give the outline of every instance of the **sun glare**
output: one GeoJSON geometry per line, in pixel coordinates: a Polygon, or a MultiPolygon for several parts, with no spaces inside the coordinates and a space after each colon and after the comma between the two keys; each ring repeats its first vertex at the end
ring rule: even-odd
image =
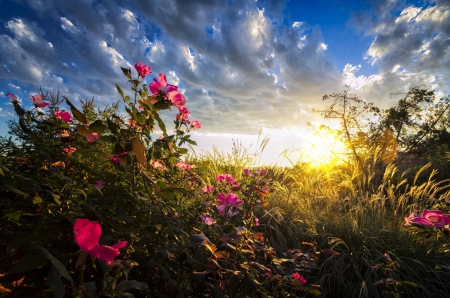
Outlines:
{"type": "Polygon", "coordinates": [[[345,151],[346,146],[339,138],[336,134],[321,130],[312,133],[304,138],[304,146],[302,152],[302,160],[309,163],[314,167],[322,167],[331,165],[335,165],[344,162],[343,157],[341,153],[345,151]]]}

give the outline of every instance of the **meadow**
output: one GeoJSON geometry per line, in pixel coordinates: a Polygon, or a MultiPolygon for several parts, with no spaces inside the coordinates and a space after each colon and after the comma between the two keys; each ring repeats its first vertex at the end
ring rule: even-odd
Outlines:
{"type": "MultiPolygon", "coordinates": [[[[17,114],[17,121],[9,122],[10,136],[0,138],[0,251],[0,297],[450,297],[450,233],[450,181],[446,175],[446,147],[429,145],[437,139],[397,134],[394,143],[392,135],[411,123],[409,115],[401,114],[430,94],[412,90],[411,101],[400,102],[398,110],[387,110],[383,129],[368,126],[365,135],[350,133],[360,113],[356,107],[341,114],[343,139],[348,149],[344,162],[316,165],[303,161],[292,163],[291,167],[257,166],[258,158],[269,140],[263,139],[254,153],[237,142],[231,152],[189,153],[187,146],[196,146],[189,132],[202,127],[199,121],[191,120],[184,96],[161,75],[147,86],[143,80],[151,73],[150,66],[135,64],[135,70],[121,68],[134,97],[115,85],[124,105],[125,113],[120,113],[120,103],[98,110],[93,100],[83,100],[79,109],[65,96],[41,92],[30,97],[34,105],[33,110],[25,110],[14,94],[8,94],[17,114]],[[434,149],[432,158],[412,159],[406,149],[418,148],[419,141],[434,149]],[[169,130],[160,115],[170,109],[177,111],[173,130],[169,130]],[[386,133],[389,122],[394,133],[386,133]]],[[[383,113],[344,93],[344,97],[334,94],[335,108],[350,103],[363,104],[362,110],[383,113]]],[[[445,107],[434,114],[443,116],[424,124],[430,132],[445,120],[445,107]]],[[[335,117],[337,112],[329,109],[324,111],[324,117],[335,117]]]]}

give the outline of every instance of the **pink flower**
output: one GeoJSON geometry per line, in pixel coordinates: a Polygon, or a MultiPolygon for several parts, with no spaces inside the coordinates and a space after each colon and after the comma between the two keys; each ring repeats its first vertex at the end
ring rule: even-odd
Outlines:
{"type": "Polygon", "coordinates": [[[176,166],[181,170],[188,170],[188,171],[192,169],[192,168],[196,168],[195,167],[193,164],[192,166],[183,161],[178,161],[180,162],[177,162],[176,166]]]}
{"type": "Polygon", "coordinates": [[[209,185],[206,186],[201,189],[202,191],[202,192],[206,193],[210,193],[213,192],[214,188],[214,186],[207,186],[209,185]]]}
{"type": "Polygon", "coordinates": [[[40,108],[44,108],[50,105],[48,104],[50,103],[43,101],[43,100],[41,95],[36,95],[36,97],[35,97],[32,95],[30,95],[30,99],[32,100],[35,105],[36,106],[40,108]]]}
{"type": "Polygon", "coordinates": [[[158,170],[163,170],[167,171],[168,169],[162,162],[161,160],[154,160],[151,164],[153,168],[157,169],[158,170]]]}
{"type": "Polygon", "coordinates": [[[60,111],[60,110],[54,113],[55,117],[59,120],[61,120],[67,123],[72,123],[71,116],[68,112],[60,111]]]}
{"type": "Polygon", "coordinates": [[[235,180],[231,175],[227,174],[221,174],[216,177],[216,181],[219,183],[221,183],[225,181],[225,183],[230,183],[230,184],[234,182],[235,182],[235,180]]]}
{"type": "Polygon", "coordinates": [[[410,220],[411,223],[415,223],[423,225],[437,228],[441,228],[445,226],[450,224],[450,216],[449,214],[445,214],[440,210],[424,210],[422,214],[415,217],[411,219],[410,220]]]}
{"type": "Polygon", "coordinates": [[[179,106],[184,106],[186,102],[185,98],[180,92],[176,91],[172,91],[168,93],[167,96],[172,103],[174,105],[178,107],[179,106]]]}
{"type": "Polygon", "coordinates": [[[121,162],[120,156],[119,158],[117,155],[110,154],[110,157],[109,158],[105,158],[105,160],[110,160],[110,161],[115,163],[118,164],[121,162]]]}
{"type": "Polygon", "coordinates": [[[185,121],[185,122],[189,123],[188,117],[190,113],[188,109],[184,106],[177,106],[179,110],[179,114],[176,115],[176,119],[181,121],[185,121]]]}
{"type": "Polygon", "coordinates": [[[94,182],[96,182],[95,186],[100,189],[104,188],[105,182],[101,180],[97,180],[94,182]]]}
{"type": "Polygon", "coordinates": [[[80,249],[88,253],[88,254],[106,262],[110,262],[116,257],[120,254],[118,248],[124,248],[128,243],[125,241],[120,242],[110,247],[111,246],[100,245],[99,242],[102,231],[99,223],[95,221],[91,221],[87,219],[82,219],[80,218],[76,220],[74,227],[74,238],[75,242],[79,245],[80,249]]]}
{"type": "Polygon", "coordinates": [[[410,226],[411,220],[418,216],[418,210],[413,211],[409,216],[404,218],[405,220],[404,226],[410,226]]]}
{"type": "Polygon", "coordinates": [[[17,96],[11,93],[7,93],[4,95],[8,97],[12,100],[10,101],[16,102],[18,101],[17,96]]]}
{"type": "Polygon", "coordinates": [[[177,89],[179,88],[175,86],[167,83],[165,74],[159,74],[158,79],[154,78],[154,82],[150,84],[150,88],[151,92],[155,95],[159,95],[160,94],[165,95],[171,92],[179,90],[177,89]]]}
{"type": "Polygon", "coordinates": [[[257,218],[255,218],[255,226],[259,226],[259,219],[257,218]]]}
{"type": "Polygon", "coordinates": [[[96,142],[99,138],[97,133],[95,132],[91,132],[90,134],[86,135],[85,136],[88,142],[96,142]]]}
{"type": "Polygon", "coordinates": [[[243,170],[244,175],[251,177],[255,176],[254,175],[252,171],[246,168],[243,170]]]}
{"type": "Polygon", "coordinates": [[[228,218],[229,217],[232,217],[240,213],[238,212],[240,211],[235,211],[233,212],[232,208],[230,208],[227,213],[228,218]]]}
{"type": "Polygon", "coordinates": [[[71,154],[75,152],[76,152],[76,148],[72,147],[67,147],[69,148],[63,148],[63,150],[62,154],[71,154]]]}
{"type": "Polygon", "coordinates": [[[144,79],[147,74],[152,74],[150,66],[143,65],[143,62],[140,62],[139,66],[136,62],[134,66],[136,70],[143,79],[144,79]]]}
{"type": "Polygon", "coordinates": [[[208,225],[211,225],[217,222],[208,215],[210,214],[204,214],[201,216],[200,217],[203,221],[204,223],[208,225]]]}
{"type": "Polygon", "coordinates": [[[195,129],[200,129],[201,127],[201,125],[199,121],[197,120],[195,120],[191,122],[191,126],[195,129]]]}
{"type": "Polygon", "coordinates": [[[238,200],[238,195],[233,193],[229,193],[226,195],[223,193],[221,193],[217,195],[219,205],[233,207],[241,204],[245,201],[241,200],[238,200]]]}
{"type": "Polygon", "coordinates": [[[297,273],[293,273],[292,276],[294,280],[298,280],[299,281],[301,285],[303,285],[307,282],[306,279],[299,274],[297,273]]]}

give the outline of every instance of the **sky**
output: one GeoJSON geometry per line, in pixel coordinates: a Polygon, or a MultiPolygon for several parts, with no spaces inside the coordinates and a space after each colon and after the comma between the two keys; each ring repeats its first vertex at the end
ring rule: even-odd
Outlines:
{"type": "MultiPolygon", "coordinates": [[[[14,110],[6,93],[15,93],[26,107],[32,107],[29,94],[36,94],[40,88],[47,91],[58,91],[73,101],[94,97],[97,104],[102,107],[120,99],[115,87],[116,82],[125,90],[127,86],[120,67],[131,67],[141,61],[151,67],[153,74],[145,77],[148,84],[160,73],[166,74],[169,83],[179,86],[186,98],[191,120],[198,119],[203,126],[191,135],[197,142],[196,153],[211,151],[214,146],[224,152],[229,152],[234,141],[256,150],[258,134],[271,138],[261,158],[263,163],[287,163],[280,153],[286,149],[294,151],[306,147],[311,133],[306,124],[324,122],[319,114],[312,112],[313,108],[319,109],[330,103],[322,101],[322,95],[342,92],[346,84],[362,99],[385,109],[399,100],[390,94],[405,92],[415,86],[424,85],[437,91],[438,96],[449,95],[450,53],[450,0],[429,1],[375,0],[362,1],[346,0],[287,1],[279,0],[129,0],[102,1],[86,0],[70,1],[48,0],[0,0],[0,136],[7,133],[6,121],[14,118],[14,110]]],[[[170,122],[176,112],[163,115],[170,122]]]]}

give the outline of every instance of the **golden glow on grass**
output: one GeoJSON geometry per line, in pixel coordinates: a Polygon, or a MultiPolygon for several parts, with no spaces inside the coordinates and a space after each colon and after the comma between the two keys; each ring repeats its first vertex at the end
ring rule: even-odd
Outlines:
{"type": "Polygon", "coordinates": [[[313,132],[304,138],[304,147],[302,151],[302,160],[309,163],[314,167],[324,167],[338,164],[343,163],[345,157],[342,153],[346,151],[346,146],[339,138],[336,134],[328,132],[324,130],[319,130],[313,132]]]}

